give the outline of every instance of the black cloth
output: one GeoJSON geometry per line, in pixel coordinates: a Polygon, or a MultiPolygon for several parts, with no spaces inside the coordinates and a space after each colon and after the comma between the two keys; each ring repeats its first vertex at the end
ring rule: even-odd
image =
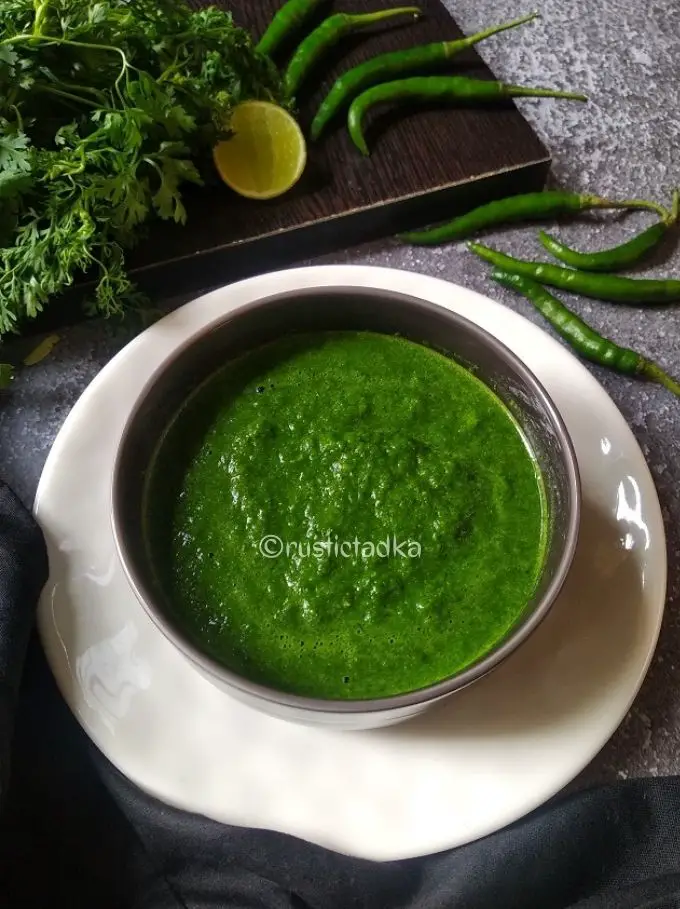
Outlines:
{"type": "Polygon", "coordinates": [[[680,778],[632,781],[580,793],[550,805],[511,827],[467,847],[417,860],[378,864],[345,857],[281,834],[224,826],[169,808],[146,796],[119,774],[87,740],[58,694],[36,638],[30,643],[19,700],[17,693],[35,601],[47,574],[43,539],[10,490],[0,484],[0,770],[6,774],[12,722],[15,717],[11,781],[5,792],[0,819],[0,909],[215,909],[229,906],[235,909],[680,909],[680,778]]]}
{"type": "Polygon", "coordinates": [[[47,576],[48,564],[45,542],[37,525],[10,488],[0,481],[0,805],[6,788],[9,770],[13,720],[25,656],[33,623],[36,602],[47,576]]]}

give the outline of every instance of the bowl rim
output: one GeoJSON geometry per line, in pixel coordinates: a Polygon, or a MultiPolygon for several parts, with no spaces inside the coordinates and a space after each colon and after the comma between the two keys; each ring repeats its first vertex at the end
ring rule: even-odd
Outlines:
{"type": "Polygon", "coordinates": [[[574,445],[562,416],[542,383],[518,355],[486,330],[459,313],[426,298],[385,287],[338,283],[319,283],[262,295],[229,309],[180,342],[156,366],[138,391],[118,438],[110,485],[110,518],[117,554],[130,587],[149,618],[164,637],[201,671],[226,687],[235,689],[243,695],[281,707],[313,714],[351,715],[375,713],[425,706],[464,688],[482,678],[498,667],[528,639],[548,615],[564,585],[575,556],[579,533],[582,501],[580,475],[574,445]],[[197,646],[172,623],[155,604],[153,594],[139,576],[128,555],[119,489],[124,454],[136,417],[159,380],[181,355],[208,336],[247,313],[286,298],[314,295],[336,295],[341,293],[375,295],[400,299],[419,308],[437,310],[443,317],[461,325],[513,367],[541,401],[556,432],[567,474],[569,516],[562,556],[542,597],[532,613],[500,644],[464,670],[423,688],[385,697],[360,699],[324,699],[290,693],[250,680],[228,668],[197,646]]]}

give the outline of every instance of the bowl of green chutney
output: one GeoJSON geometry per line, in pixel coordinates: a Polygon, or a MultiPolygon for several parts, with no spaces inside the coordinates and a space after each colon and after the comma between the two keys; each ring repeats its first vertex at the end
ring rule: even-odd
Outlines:
{"type": "Polygon", "coordinates": [[[121,436],[113,474],[112,522],[120,559],[136,596],[159,631],[211,682],[256,709],[295,722],[361,730],[401,722],[486,676],[522,645],[551,610],[568,574],[577,544],[580,510],[579,474],[573,446],[559,413],[537,378],[504,344],[462,316],[427,301],[385,290],[344,286],[318,286],[276,294],[239,306],[177,346],[141,390],[121,436]]]}

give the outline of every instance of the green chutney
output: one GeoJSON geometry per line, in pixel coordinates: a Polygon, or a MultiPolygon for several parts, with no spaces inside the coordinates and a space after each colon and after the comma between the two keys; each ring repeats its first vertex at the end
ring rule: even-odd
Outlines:
{"type": "Polygon", "coordinates": [[[515,420],[498,398],[468,370],[436,351],[400,338],[368,332],[330,332],[286,337],[232,360],[192,393],[162,438],[152,463],[146,497],[146,533],[154,566],[178,623],[199,648],[246,678],[292,693],[323,698],[357,699],[389,696],[430,685],[474,663],[503,638],[521,616],[534,590],[545,558],[546,500],[535,461],[515,420]]]}

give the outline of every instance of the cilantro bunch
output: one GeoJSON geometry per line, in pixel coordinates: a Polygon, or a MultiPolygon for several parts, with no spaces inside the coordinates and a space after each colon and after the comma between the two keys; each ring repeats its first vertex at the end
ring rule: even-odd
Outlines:
{"type": "Polygon", "coordinates": [[[118,312],[136,293],[125,270],[125,253],[152,218],[186,220],[181,188],[187,183],[201,184],[201,163],[219,137],[227,132],[231,109],[249,98],[283,99],[279,74],[269,59],[255,51],[249,33],[235,26],[230,15],[213,7],[193,10],[182,0],[103,0],[92,4],[79,0],[2,0],[0,7],[0,337],[17,329],[86,271],[97,283],[88,305],[90,312],[107,315],[118,312]]]}

